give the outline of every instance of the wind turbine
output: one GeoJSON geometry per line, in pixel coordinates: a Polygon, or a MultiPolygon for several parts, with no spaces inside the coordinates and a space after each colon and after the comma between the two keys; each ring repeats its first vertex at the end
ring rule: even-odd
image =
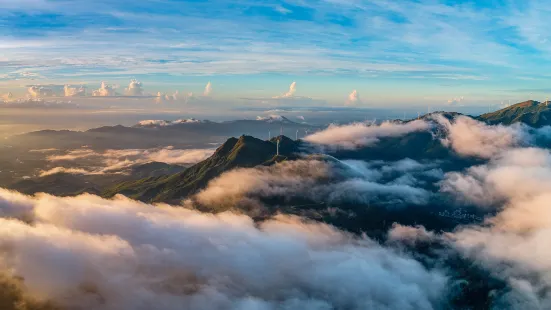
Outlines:
{"type": "Polygon", "coordinates": [[[269,131],[269,140],[271,140],[271,131],[269,131]]]}
{"type": "Polygon", "coordinates": [[[297,128],[296,133],[296,139],[294,140],[298,140],[298,134],[299,130],[297,128]]]}
{"type": "Polygon", "coordinates": [[[276,156],[279,156],[279,150],[280,138],[278,137],[276,144],[276,156]]]}

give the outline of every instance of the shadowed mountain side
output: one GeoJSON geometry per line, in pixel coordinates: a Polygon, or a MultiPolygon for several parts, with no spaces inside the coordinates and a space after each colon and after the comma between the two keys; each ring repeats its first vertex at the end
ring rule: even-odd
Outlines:
{"type": "Polygon", "coordinates": [[[58,173],[38,178],[23,180],[17,182],[9,186],[9,188],[26,194],[42,193],[42,192],[58,196],[72,196],[84,193],[99,194],[101,190],[99,186],[79,175],[75,175],[63,173],[58,173]]]}
{"type": "Polygon", "coordinates": [[[532,100],[519,103],[494,112],[483,114],[478,117],[479,120],[484,121],[490,124],[496,124],[509,125],[520,122],[536,128],[542,127],[547,125],[551,125],[551,110],[546,102],[540,102],[532,100]]]}
{"type": "Polygon", "coordinates": [[[198,191],[206,186],[210,180],[233,168],[252,167],[260,165],[269,165],[279,161],[296,158],[295,152],[298,152],[298,147],[294,141],[284,136],[280,136],[280,156],[276,156],[276,145],[277,137],[267,142],[250,136],[242,136],[238,138],[230,138],[209,158],[195,165],[180,173],[170,176],[147,178],[136,181],[125,182],[105,191],[104,196],[110,197],[119,193],[139,200],[151,202],[174,202],[198,191]]]}
{"type": "Polygon", "coordinates": [[[77,174],[71,174],[62,172],[49,175],[22,180],[10,184],[7,188],[15,190],[27,194],[33,194],[42,192],[58,196],[72,196],[84,193],[99,194],[105,189],[115,184],[128,181],[151,177],[157,177],[176,174],[186,169],[184,166],[167,164],[158,162],[151,162],[132,166],[126,173],[116,174],[95,175],[77,174]]]}
{"type": "Polygon", "coordinates": [[[380,160],[392,161],[406,158],[417,159],[445,159],[453,156],[453,152],[448,148],[442,145],[438,138],[436,140],[431,132],[413,132],[400,137],[380,137],[378,142],[372,145],[351,150],[347,149],[340,149],[328,152],[328,154],[340,159],[380,160]]]}

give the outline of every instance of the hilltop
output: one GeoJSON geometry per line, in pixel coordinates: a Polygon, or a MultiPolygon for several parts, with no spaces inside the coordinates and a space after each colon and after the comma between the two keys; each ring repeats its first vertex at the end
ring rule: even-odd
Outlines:
{"type": "Polygon", "coordinates": [[[528,100],[520,103],[515,104],[497,111],[480,115],[480,116],[476,118],[490,124],[496,124],[509,125],[520,122],[536,128],[548,125],[551,125],[551,109],[546,102],[540,102],[532,100],[528,100]]]}

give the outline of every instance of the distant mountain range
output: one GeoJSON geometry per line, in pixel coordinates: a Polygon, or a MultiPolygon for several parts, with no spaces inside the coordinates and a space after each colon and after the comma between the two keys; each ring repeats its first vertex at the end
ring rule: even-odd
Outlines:
{"type": "Polygon", "coordinates": [[[147,120],[130,127],[118,125],[95,128],[86,131],[54,130],[45,130],[28,133],[11,137],[6,142],[15,147],[23,148],[27,147],[36,149],[43,148],[74,149],[86,145],[93,149],[155,148],[171,145],[177,148],[196,148],[211,147],[213,143],[221,143],[230,137],[244,135],[263,137],[275,136],[282,133],[291,136],[304,136],[307,131],[319,130],[321,127],[294,122],[283,116],[271,116],[264,118],[260,117],[256,120],[240,120],[221,122],[216,122],[205,120],[188,119],[175,121],[153,120],[147,120]]]}

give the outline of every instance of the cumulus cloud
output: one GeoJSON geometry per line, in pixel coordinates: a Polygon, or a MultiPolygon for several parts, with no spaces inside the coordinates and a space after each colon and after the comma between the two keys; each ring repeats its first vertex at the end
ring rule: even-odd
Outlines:
{"type": "Polygon", "coordinates": [[[167,102],[176,101],[177,101],[183,98],[177,90],[173,95],[165,94],[158,92],[155,98],[155,102],[159,104],[167,102]]]}
{"type": "Polygon", "coordinates": [[[57,95],[56,94],[55,90],[50,87],[45,86],[33,85],[28,87],[28,93],[31,98],[35,98],[50,97],[57,95]]]}
{"type": "Polygon", "coordinates": [[[215,215],[165,205],[153,206],[119,197],[109,201],[93,195],[63,198],[43,194],[31,197],[0,189],[0,209],[3,213],[0,223],[0,267],[11,276],[23,279],[26,292],[32,296],[42,296],[67,309],[93,309],[104,310],[127,309],[277,309],[364,309],[368,307],[379,309],[433,309],[442,307],[447,279],[442,273],[428,270],[415,260],[386,249],[365,238],[356,238],[324,224],[305,222],[297,217],[281,216],[259,223],[246,216],[227,213],[215,215]]]}
{"type": "Polygon", "coordinates": [[[103,152],[99,152],[89,149],[84,149],[70,150],[64,154],[47,156],[47,160],[51,162],[68,162],[80,160],[87,162],[86,169],[79,167],[55,167],[39,172],[41,177],[58,173],[81,174],[89,175],[118,174],[125,173],[127,169],[135,165],[151,162],[161,162],[169,164],[180,164],[178,165],[193,164],[205,160],[214,153],[215,149],[175,149],[171,147],[156,149],[136,149],[114,150],[107,150],[103,152]]]}
{"type": "Polygon", "coordinates": [[[363,123],[357,123],[339,126],[334,124],[322,131],[317,132],[304,138],[304,140],[315,144],[349,149],[353,149],[374,144],[378,142],[381,137],[396,137],[405,135],[412,132],[423,131],[428,131],[431,127],[429,123],[422,120],[416,120],[408,123],[399,123],[385,122],[379,125],[370,125],[363,123]]]}
{"type": "Polygon", "coordinates": [[[108,96],[115,96],[116,94],[115,87],[111,85],[109,85],[105,82],[101,82],[101,85],[99,89],[93,91],[92,94],[94,96],[101,96],[99,97],[108,96]]]}
{"type": "Polygon", "coordinates": [[[128,96],[143,96],[144,94],[143,84],[140,82],[134,79],[129,83],[129,85],[125,90],[125,94],[128,96]]]}
{"type": "Polygon", "coordinates": [[[353,90],[348,96],[348,98],[346,102],[347,105],[352,105],[361,102],[359,95],[360,94],[356,91],[358,90],[353,90]]]}
{"type": "Polygon", "coordinates": [[[212,91],[212,85],[210,81],[206,84],[203,94],[203,96],[207,97],[210,96],[210,95],[212,91]]]}
{"type": "Polygon", "coordinates": [[[64,85],[64,96],[67,97],[72,97],[85,96],[86,94],[86,90],[84,86],[82,86],[82,85],[77,88],[78,87],[73,87],[69,85],[64,85]]]}
{"type": "Polygon", "coordinates": [[[465,116],[459,116],[452,120],[446,118],[438,114],[433,116],[445,131],[445,137],[441,140],[443,144],[450,147],[460,155],[484,158],[490,158],[500,152],[529,140],[528,136],[520,125],[507,126],[499,125],[488,125],[465,116]]]}
{"type": "Polygon", "coordinates": [[[296,82],[292,82],[290,86],[289,85],[289,90],[285,93],[284,94],[279,96],[275,96],[274,98],[289,98],[294,97],[294,95],[296,92],[296,82]]]}

